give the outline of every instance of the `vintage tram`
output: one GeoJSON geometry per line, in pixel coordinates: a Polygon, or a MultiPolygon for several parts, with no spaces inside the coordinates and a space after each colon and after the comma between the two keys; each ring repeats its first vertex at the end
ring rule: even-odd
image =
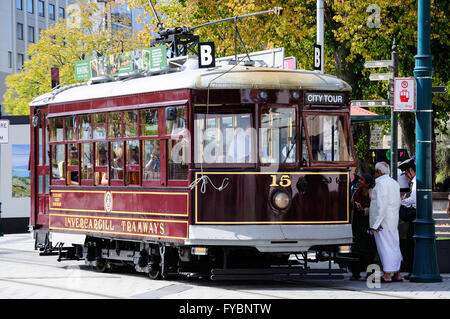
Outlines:
{"type": "Polygon", "coordinates": [[[350,86],[336,77],[308,71],[219,63],[214,68],[199,69],[196,58],[185,56],[152,75],[97,83],[86,83],[62,87],[35,99],[30,105],[31,131],[31,170],[32,188],[31,223],[37,248],[43,253],[58,252],[60,260],[67,258],[82,259],[97,270],[106,270],[117,265],[129,265],[153,278],[164,278],[171,274],[209,276],[213,279],[250,278],[254,276],[306,274],[308,253],[315,252],[318,260],[339,258],[339,246],[352,244],[349,210],[349,168],[356,164],[350,127],[350,86]]]}

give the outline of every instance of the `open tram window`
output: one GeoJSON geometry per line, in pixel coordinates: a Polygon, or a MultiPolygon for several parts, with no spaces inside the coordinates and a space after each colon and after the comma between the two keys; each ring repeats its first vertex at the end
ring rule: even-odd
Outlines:
{"type": "Polygon", "coordinates": [[[134,111],[130,111],[124,112],[123,118],[124,116],[124,137],[137,137],[138,135],[138,127],[137,123],[138,119],[138,114],[137,110],[132,110],[134,111]]]}
{"type": "Polygon", "coordinates": [[[261,113],[260,144],[260,157],[262,163],[296,163],[296,143],[297,137],[296,112],[294,108],[269,107],[271,108],[264,108],[261,113]]]}
{"type": "Polygon", "coordinates": [[[65,146],[66,145],[62,144],[51,145],[51,169],[52,183],[54,184],[58,184],[58,182],[55,183],[54,181],[64,181],[65,179],[65,146]]]}
{"type": "Polygon", "coordinates": [[[81,174],[82,184],[84,180],[84,184],[88,185],[92,183],[93,175],[93,164],[92,157],[93,151],[92,153],[93,144],[91,143],[82,143],[81,146],[81,174]]]}
{"type": "Polygon", "coordinates": [[[154,108],[156,109],[149,109],[141,110],[139,115],[140,119],[140,135],[143,136],[157,136],[158,134],[158,109],[154,108]]]}
{"type": "Polygon", "coordinates": [[[165,131],[166,135],[175,135],[179,133],[187,127],[186,122],[186,115],[185,106],[177,106],[175,107],[167,107],[165,110],[165,131]]]}
{"type": "Polygon", "coordinates": [[[67,180],[67,185],[79,185],[80,181],[79,166],[79,160],[78,156],[79,152],[78,144],[68,144],[67,166],[67,175],[66,182],[67,180]]]}
{"type": "Polygon", "coordinates": [[[121,138],[122,136],[122,113],[120,112],[110,112],[112,113],[108,113],[108,137],[111,138],[121,138]]]}
{"type": "Polygon", "coordinates": [[[345,119],[343,115],[329,115],[309,114],[305,116],[305,125],[309,138],[309,142],[311,149],[312,161],[322,161],[343,162],[354,161],[349,138],[349,134],[345,119]]]}
{"type": "Polygon", "coordinates": [[[64,117],[64,122],[65,140],[67,141],[76,140],[76,136],[77,118],[75,115],[70,116],[64,117]]]}
{"type": "Polygon", "coordinates": [[[139,176],[139,140],[130,140],[126,142],[126,175],[125,177],[126,185],[140,185],[139,176]]]}
{"type": "Polygon", "coordinates": [[[256,135],[252,125],[253,121],[252,114],[246,109],[208,110],[199,107],[196,111],[194,122],[194,138],[195,142],[194,151],[194,163],[217,164],[234,164],[238,163],[247,164],[252,164],[256,162],[254,149],[255,145],[256,135]]]}
{"type": "Polygon", "coordinates": [[[50,142],[58,142],[63,141],[63,118],[61,117],[58,117],[54,118],[49,118],[49,131],[50,139],[49,137],[50,142]]]}
{"type": "Polygon", "coordinates": [[[160,158],[161,153],[160,150],[160,140],[144,140],[143,143],[142,150],[143,180],[146,181],[160,181],[160,176],[161,167],[160,158]]]}
{"type": "Polygon", "coordinates": [[[168,141],[168,180],[188,180],[188,144],[187,139],[181,138],[177,140],[172,139],[168,141]]]}
{"type": "Polygon", "coordinates": [[[108,185],[108,142],[99,142],[95,144],[95,166],[94,181],[95,185],[104,185],[102,186],[108,185]]]}
{"type": "Polygon", "coordinates": [[[90,115],[80,115],[79,118],[79,135],[80,140],[90,140],[91,138],[91,131],[92,133],[91,124],[91,120],[90,115]]]}
{"type": "Polygon", "coordinates": [[[104,114],[94,114],[93,117],[93,138],[96,139],[105,139],[106,137],[106,115],[104,114]]]}
{"type": "Polygon", "coordinates": [[[111,177],[112,180],[120,180],[123,184],[124,173],[123,175],[124,169],[124,142],[117,141],[119,142],[111,142],[111,155],[110,159],[111,177]]]}

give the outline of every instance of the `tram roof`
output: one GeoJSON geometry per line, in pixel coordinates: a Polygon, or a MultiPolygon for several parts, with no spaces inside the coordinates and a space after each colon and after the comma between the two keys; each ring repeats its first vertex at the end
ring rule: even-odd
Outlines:
{"type": "Polygon", "coordinates": [[[334,76],[303,70],[289,70],[276,68],[223,65],[210,69],[199,69],[194,66],[190,68],[188,66],[182,71],[136,78],[128,78],[104,83],[90,84],[89,82],[70,85],[57,89],[36,98],[31,102],[30,106],[36,107],[48,105],[111,97],[115,97],[152,92],[165,91],[179,89],[196,89],[200,90],[213,89],[276,89],[322,91],[350,91],[351,87],[344,81],[334,76]]]}

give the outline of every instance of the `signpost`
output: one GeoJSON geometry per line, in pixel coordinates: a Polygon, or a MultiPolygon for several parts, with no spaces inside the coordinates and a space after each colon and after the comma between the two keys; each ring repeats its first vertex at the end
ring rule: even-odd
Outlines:
{"type": "Polygon", "coordinates": [[[393,67],[393,61],[391,60],[379,60],[375,61],[367,61],[364,63],[364,67],[367,68],[372,68],[389,67],[393,67]]]}
{"type": "Polygon", "coordinates": [[[416,110],[415,95],[415,78],[394,78],[394,111],[410,111],[414,112],[416,110]]]}
{"type": "Polygon", "coordinates": [[[374,74],[370,74],[369,78],[371,81],[375,81],[388,80],[394,78],[393,73],[376,73],[374,74]]]}
{"type": "Polygon", "coordinates": [[[390,107],[389,101],[387,100],[354,100],[352,101],[351,102],[351,106],[354,107],[390,107]]]}

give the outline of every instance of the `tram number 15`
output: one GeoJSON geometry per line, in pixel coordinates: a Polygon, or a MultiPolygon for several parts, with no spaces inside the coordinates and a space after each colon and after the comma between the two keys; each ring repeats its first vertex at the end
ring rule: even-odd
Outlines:
{"type": "Polygon", "coordinates": [[[279,183],[277,183],[277,175],[270,175],[272,179],[272,182],[270,186],[272,187],[274,186],[289,187],[291,184],[290,176],[288,175],[282,175],[280,179],[279,183]]]}

